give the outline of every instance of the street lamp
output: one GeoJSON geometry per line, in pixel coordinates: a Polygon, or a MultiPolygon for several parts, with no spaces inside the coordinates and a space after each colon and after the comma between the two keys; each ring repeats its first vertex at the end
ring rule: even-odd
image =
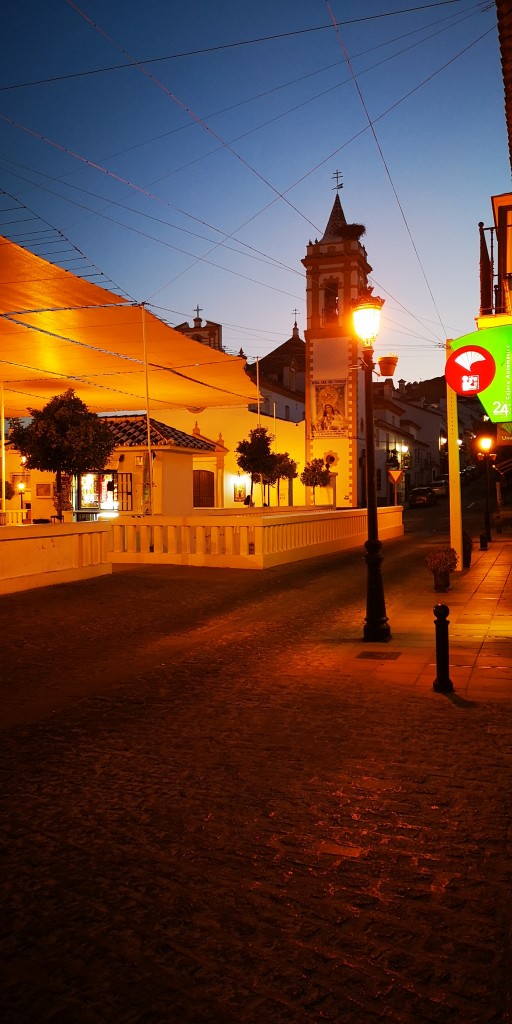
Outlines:
{"type": "Polygon", "coordinates": [[[364,377],[366,468],[367,522],[367,539],[365,543],[367,571],[367,586],[366,617],[363,629],[363,640],[374,642],[388,642],[391,638],[391,632],[386,613],[385,600],[381,568],[381,543],[378,536],[378,523],[373,400],[372,377],[375,366],[373,359],[373,345],[378,334],[380,315],[384,300],[371,294],[372,289],[368,288],[360,297],[353,307],[353,319],[355,334],[363,342],[362,365],[364,377]]]}
{"type": "Polygon", "coordinates": [[[25,489],[25,483],[23,482],[18,482],[17,487],[20,497],[20,509],[23,510],[23,497],[25,489]]]}
{"type": "Polygon", "coordinates": [[[492,540],[490,520],[490,490],[489,463],[496,461],[496,453],[490,451],[494,443],[494,439],[489,436],[482,436],[477,439],[477,444],[480,450],[477,454],[477,458],[485,463],[485,502],[484,531],[487,542],[492,540]]]}

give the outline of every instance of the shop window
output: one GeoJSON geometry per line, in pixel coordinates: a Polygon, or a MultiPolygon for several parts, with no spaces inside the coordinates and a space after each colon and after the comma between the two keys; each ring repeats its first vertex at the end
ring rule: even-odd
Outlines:
{"type": "Polygon", "coordinates": [[[75,503],[77,512],[92,513],[111,510],[122,511],[132,511],[132,474],[113,471],[107,471],[103,473],[93,473],[79,474],[77,482],[75,503]]]}

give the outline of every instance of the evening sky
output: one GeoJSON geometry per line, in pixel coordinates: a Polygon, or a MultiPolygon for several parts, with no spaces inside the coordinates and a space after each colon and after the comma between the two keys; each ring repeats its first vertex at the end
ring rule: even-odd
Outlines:
{"type": "Polygon", "coordinates": [[[203,318],[223,323],[225,348],[260,358],[290,336],[295,316],[302,336],[306,325],[303,259],[308,241],[322,236],[333,203],[336,170],[343,184],[340,197],[348,221],[362,222],[375,291],[386,299],[378,350],[399,353],[399,377],[418,381],[443,371],[444,339],[472,331],[478,310],[478,221],[491,225],[490,195],[510,191],[510,175],[495,4],[463,0],[419,4],[402,0],[261,0],[256,4],[200,0],[179,4],[173,0],[85,0],[77,5],[70,0],[11,0],[3,13],[0,119],[0,231],[39,253],[80,273],[97,267],[97,282],[143,302],[172,325],[191,320],[198,304],[203,318]],[[75,250],[60,246],[53,229],[60,230],[75,250]]]}

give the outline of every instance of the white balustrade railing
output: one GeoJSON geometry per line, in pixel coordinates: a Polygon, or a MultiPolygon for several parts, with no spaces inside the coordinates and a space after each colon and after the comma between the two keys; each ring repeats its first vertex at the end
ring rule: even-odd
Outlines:
{"type": "MultiPolygon", "coordinates": [[[[225,510],[198,511],[189,517],[122,517],[110,526],[110,556],[113,563],[137,562],[259,569],[362,545],[367,536],[367,518],[365,509],[259,510],[249,509],[244,512],[225,510]]],[[[379,509],[379,534],[382,540],[403,535],[402,508],[398,506],[379,509]]]]}
{"type": "Polygon", "coordinates": [[[0,595],[60,583],[80,580],[111,573],[112,567],[109,550],[109,525],[105,523],[54,523],[15,525],[4,525],[0,531],[0,595]]]}
{"type": "MultiPolygon", "coordinates": [[[[364,545],[367,528],[366,510],[357,509],[318,509],[248,509],[241,513],[231,510],[199,510],[187,517],[121,517],[114,522],[5,524],[0,531],[0,594],[111,573],[113,563],[177,564],[182,565],[260,569],[364,545]]],[[[379,508],[379,532],[382,540],[403,535],[402,507],[379,508]]]]}
{"type": "Polygon", "coordinates": [[[23,525],[24,519],[24,515],[26,515],[23,510],[7,510],[4,512],[0,512],[0,525],[5,525],[9,526],[14,525],[23,525]]]}

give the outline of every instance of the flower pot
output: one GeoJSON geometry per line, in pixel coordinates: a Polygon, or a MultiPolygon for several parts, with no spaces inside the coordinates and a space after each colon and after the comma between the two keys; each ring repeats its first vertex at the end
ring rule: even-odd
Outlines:
{"type": "Polygon", "coordinates": [[[393,377],[399,357],[392,355],[381,356],[378,360],[380,374],[384,377],[393,377]]]}
{"type": "Polygon", "coordinates": [[[450,574],[448,570],[440,570],[434,573],[434,590],[437,592],[446,592],[450,587],[450,574]]]}

